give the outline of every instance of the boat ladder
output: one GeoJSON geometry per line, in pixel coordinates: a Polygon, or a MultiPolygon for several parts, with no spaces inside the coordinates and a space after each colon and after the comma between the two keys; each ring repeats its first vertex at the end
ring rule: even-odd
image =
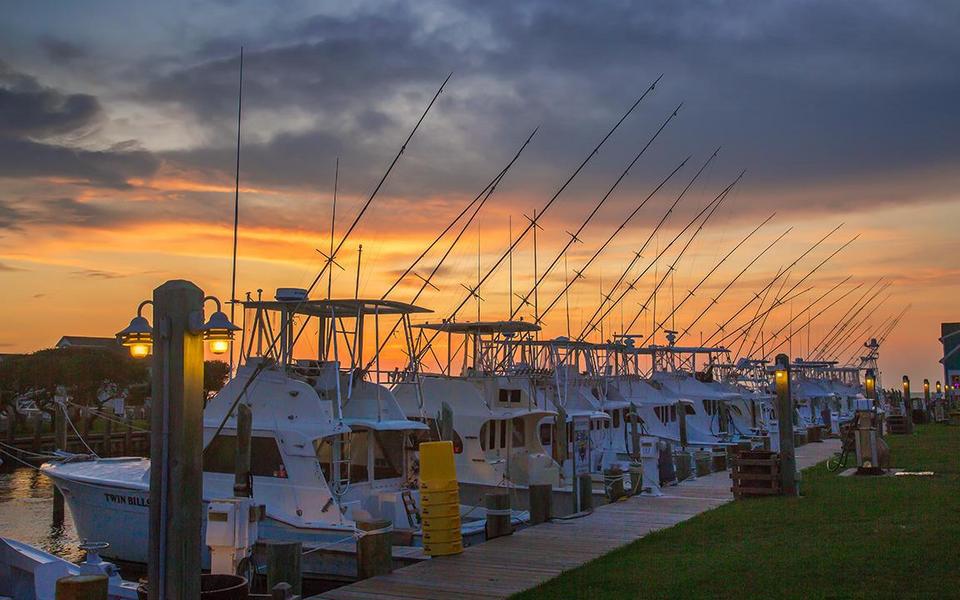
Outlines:
{"type": "Polygon", "coordinates": [[[412,528],[416,528],[421,522],[421,517],[412,494],[411,490],[404,490],[401,495],[408,522],[412,528]]]}
{"type": "Polygon", "coordinates": [[[333,493],[339,497],[345,494],[350,484],[350,474],[351,438],[349,434],[339,436],[336,440],[337,451],[334,458],[332,478],[333,480],[333,493]]]}

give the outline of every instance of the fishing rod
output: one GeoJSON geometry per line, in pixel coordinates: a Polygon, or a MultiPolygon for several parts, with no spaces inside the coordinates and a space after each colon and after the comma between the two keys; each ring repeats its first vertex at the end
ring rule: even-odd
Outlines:
{"type": "Polygon", "coordinates": [[[827,234],[817,241],[799,256],[776,276],[763,288],[759,292],[755,292],[751,298],[730,317],[712,334],[702,344],[708,346],[715,336],[721,333],[736,318],[753,303],[753,301],[759,299],[760,295],[773,286],[780,277],[791,271],[793,267],[842,227],[842,223],[827,234]]]}
{"type": "Polygon", "coordinates": [[[912,307],[912,303],[906,306],[887,329],[880,338],[878,344],[882,344],[893,330],[897,327],[899,323],[902,318],[912,307]]]}
{"type": "Polygon", "coordinates": [[[832,341],[836,334],[839,334],[850,321],[848,318],[857,307],[883,279],[882,276],[860,296],[840,318],[832,328],[824,334],[823,338],[813,347],[813,351],[819,351],[821,347],[825,347],[828,343],[828,338],[832,341]]]}
{"type": "MultiPolygon", "coordinates": [[[[685,296],[657,326],[656,323],[654,329],[649,335],[648,340],[653,338],[658,331],[675,315],[690,298],[694,296],[697,291],[720,267],[723,263],[727,260],[744,244],[777,214],[774,212],[749,233],[717,262],[685,296]]],[[[624,328],[624,331],[630,330],[641,313],[638,312],[628,327],[624,328]]]]}
{"type": "MultiPolygon", "coordinates": [[[[758,318],[759,314],[766,302],[767,297],[772,287],[768,287],[763,293],[763,295],[758,304],[753,319],[752,324],[758,318]]],[[[748,339],[751,325],[750,325],[742,338],[734,356],[743,356],[742,351],[744,345],[748,339]]],[[[790,275],[784,278],[784,279],[775,295],[779,295],[790,275]]],[[[782,264],[776,275],[775,279],[780,277],[783,273],[782,264]]]]}
{"type": "MultiPolygon", "coordinates": [[[[368,198],[332,253],[325,261],[303,296],[294,306],[293,310],[287,313],[286,321],[280,323],[281,327],[288,328],[293,321],[295,316],[326,271],[335,260],[337,255],[362,218],[405,151],[408,145],[452,76],[452,71],[446,78],[435,93],[368,198]]],[[[239,403],[258,376],[267,368],[268,361],[260,361],[224,415],[211,440],[217,438],[223,429],[239,403]]],[[[281,336],[274,336],[267,350],[266,355],[272,354],[281,336]]]]}
{"type": "MultiPolygon", "coordinates": [[[[481,191],[468,203],[412,262],[400,275],[397,279],[381,296],[382,300],[387,298],[390,294],[413,270],[419,263],[474,206],[478,203],[482,206],[490,196],[501,180],[507,173],[536,134],[539,128],[535,128],[529,136],[520,147],[513,157],[481,191]]],[[[474,211],[467,223],[471,223],[478,211],[474,211]]]]}
{"type": "MultiPolygon", "coordinates": [[[[667,252],[701,217],[706,216],[681,249],[673,263],[664,274],[664,279],[657,284],[658,289],[663,282],[700,232],[716,211],[730,192],[740,181],[746,171],[740,171],[739,175],[694,216],[653,259],[624,289],[615,301],[611,301],[609,306],[600,312],[599,318],[585,326],[578,339],[582,340],[596,329],[610,313],[626,296],[649,271],[667,252]]],[[[603,309],[603,301],[599,306],[603,309]]],[[[651,296],[656,298],[656,292],[651,296]]],[[[651,301],[648,297],[647,302],[651,301]]]]}
{"type": "MultiPolygon", "coordinates": [[[[754,318],[727,333],[727,335],[710,345],[721,347],[726,347],[725,342],[730,338],[734,342],[742,336],[746,335],[747,330],[758,321],[775,310],[783,304],[789,303],[814,289],[812,285],[795,293],[778,304],[773,304],[754,318]]],[[[753,355],[752,352],[746,356],[753,355]]],[[[703,346],[708,345],[703,342],[703,346]]]]}
{"type": "Polygon", "coordinates": [[[841,319],[842,323],[838,323],[839,327],[821,346],[817,346],[818,350],[818,355],[823,355],[827,353],[829,349],[834,347],[835,343],[839,340],[845,339],[842,335],[847,332],[849,327],[860,313],[874,300],[880,296],[890,285],[890,283],[884,284],[873,296],[869,295],[875,286],[883,280],[880,278],[871,286],[867,293],[854,304],[848,312],[852,314],[841,319]]]}
{"type": "MultiPolygon", "coordinates": [[[[514,319],[519,311],[529,300],[553,269],[566,254],[568,250],[574,243],[581,242],[580,235],[607,200],[619,186],[642,156],[672,120],[677,117],[679,110],[683,107],[681,102],[663,122],[653,135],[633,158],[606,192],[596,204],[574,233],[568,233],[569,239],[542,273],[540,273],[530,291],[520,299],[520,304],[510,315],[510,320],[514,319]]],[[[542,322],[542,315],[537,314],[536,318],[538,323],[542,322]]]]}
{"type": "MultiPolygon", "coordinates": [[[[885,332],[879,337],[878,346],[882,345],[887,337],[898,325],[901,319],[912,306],[912,304],[908,304],[899,314],[899,315],[891,321],[889,317],[883,321],[880,327],[874,328],[873,335],[868,335],[867,340],[872,338],[876,339],[881,331],[885,332]],[[887,321],[890,321],[884,330],[884,324],[887,323],[887,321]]],[[[860,350],[856,350],[848,359],[847,364],[852,364],[860,350]]],[[[865,333],[869,333],[870,331],[869,326],[865,333]]]]}
{"type": "MultiPolygon", "coordinates": [[[[243,71],[243,45],[240,49],[239,68],[237,131],[235,183],[233,240],[230,303],[230,322],[235,323],[236,285],[239,217],[239,181],[241,137],[242,93],[243,71]]],[[[230,373],[233,374],[234,362],[233,340],[230,344],[230,373]]]]}
{"type": "MultiPolygon", "coordinates": [[[[772,312],[778,305],[775,301],[771,303],[770,308],[763,316],[746,356],[752,356],[758,340],[761,336],[767,320],[772,312]]],[[[737,356],[743,356],[741,353],[744,344],[749,337],[755,321],[751,321],[746,327],[744,331],[738,347],[737,356]]],[[[782,296],[783,289],[789,280],[789,273],[782,281],[777,291],[774,295],[774,300],[782,296]]],[[[765,292],[764,297],[758,305],[754,319],[758,318],[761,310],[762,310],[768,294],[765,292]]]]}
{"type": "MultiPolygon", "coordinates": [[[[483,283],[496,272],[500,265],[511,255],[514,250],[530,231],[539,226],[538,221],[554,203],[561,194],[599,151],[622,124],[654,89],[663,76],[661,73],[646,90],[634,102],[556,191],[533,219],[528,219],[529,223],[511,243],[506,250],[488,270],[485,275],[479,278],[475,289],[467,286],[468,294],[451,312],[446,320],[452,320],[456,315],[471,299],[475,297],[483,283]]],[[[427,341],[425,347],[412,358],[419,360],[432,342],[440,332],[436,330],[427,341]]]]}
{"type": "MultiPolygon", "coordinates": [[[[459,242],[506,174],[511,168],[536,134],[539,128],[535,128],[507,164],[486,186],[475,198],[443,231],[431,244],[428,250],[438,243],[462,217],[471,206],[475,206],[473,212],[463,224],[441,257],[426,278],[416,275],[421,281],[421,286],[409,303],[414,305],[428,286],[437,289],[432,280],[459,242]]],[[[374,363],[378,354],[382,352],[402,321],[401,319],[396,322],[391,330],[384,338],[376,353],[365,366],[363,370],[368,370],[374,363]]],[[[410,272],[427,252],[423,252],[405,272],[410,272]]],[[[385,293],[381,299],[385,299],[388,293],[385,293]]],[[[396,282],[388,292],[396,286],[396,282]]]]}
{"type": "Polygon", "coordinates": [[[793,228],[792,226],[787,229],[768,245],[757,255],[732,279],[721,289],[717,296],[713,298],[701,312],[677,337],[675,343],[679,343],[679,340],[685,336],[699,321],[713,307],[717,304],[722,296],[738,281],[741,276],[791,231],[793,228]]]}
{"type": "Polygon", "coordinates": [[[853,327],[848,335],[837,344],[828,349],[837,358],[845,353],[850,347],[849,340],[857,338],[852,333],[867,323],[876,311],[892,296],[888,295],[878,303],[853,327]]]}
{"type": "MultiPolygon", "coordinates": [[[[654,237],[689,190],[719,153],[720,147],[718,147],[708,159],[702,165],[680,192],[652,230],[638,251],[634,252],[628,265],[620,274],[616,281],[605,296],[607,300],[612,299],[612,295],[620,286],[638,261],[643,257],[643,253],[654,237]]],[[[584,332],[596,318],[603,309],[603,301],[591,317],[584,328],[584,332]]]]}
{"type": "Polygon", "coordinates": [[[569,290],[577,280],[583,277],[585,272],[606,248],[646,204],[688,161],[690,157],[688,156],[663,179],[630,213],[595,251],[583,265],[580,269],[573,269],[574,276],[567,282],[565,286],[539,315],[540,322],[554,306],[569,290]]]}
{"type": "MultiPolygon", "coordinates": [[[[685,254],[706,224],[713,216],[727,196],[732,186],[728,186],[719,199],[712,207],[689,238],[687,240],[672,262],[665,271],[663,276],[655,286],[653,290],[629,324],[625,326],[621,334],[631,330],[636,322],[642,314],[646,311],[651,299],[655,299],[659,289],[665,282],[668,276],[672,277],[680,260],[685,254]]],[[[648,336],[647,341],[651,339],[648,336]]]]}
{"type": "MultiPolygon", "coordinates": [[[[812,317],[808,316],[807,324],[793,331],[785,338],[780,343],[766,351],[760,360],[765,360],[770,354],[781,347],[799,333],[814,320],[823,314],[856,290],[862,287],[863,283],[859,283],[813,315],[812,317]]],[[[777,337],[799,317],[800,317],[806,312],[809,316],[809,311],[821,300],[848,280],[853,276],[849,276],[829,290],[819,298],[810,303],[805,310],[792,317],[786,324],[773,334],[773,338],[777,337]]]]}

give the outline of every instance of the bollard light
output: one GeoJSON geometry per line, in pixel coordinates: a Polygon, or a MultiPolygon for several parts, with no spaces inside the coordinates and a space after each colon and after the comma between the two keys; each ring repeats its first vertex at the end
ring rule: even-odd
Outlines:
{"type": "Polygon", "coordinates": [[[208,296],[203,301],[212,300],[216,303],[217,309],[203,326],[202,328],[204,340],[209,342],[209,348],[212,353],[218,355],[226,353],[230,349],[230,344],[234,336],[234,332],[241,329],[233,324],[222,311],[220,302],[216,297],[208,296]]]}
{"type": "Polygon", "coordinates": [[[153,303],[148,300],[141,303],[138,307],[137,312],[137,316],[133,318],[128,326],[116,334],[117,339],[121,344],[129,349],[131,355],[135,358],[145,358],[151,353],[153,342],[153,330],[146,318],[142,316],[142,310],[145,305],[153,303]]]}
{"type": "Polygon", "coordinates": [[[865,376],[865,386],[866,396],[868,399],[875,400],[876,398],[876,390],[875,386],[876,384],[876,380],[875,375],[873,369],[867,369],[865,376]]]}
{"type": "Polygon", "coordinates": [[[939,380],[935,382],[936,392],[939,396],[942,392],[942,385],[940,381],[939,380]]]}

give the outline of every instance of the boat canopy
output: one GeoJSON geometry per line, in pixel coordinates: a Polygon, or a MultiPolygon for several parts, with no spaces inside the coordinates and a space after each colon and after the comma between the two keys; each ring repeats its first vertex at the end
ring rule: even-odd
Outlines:
{"type": "Polygon", "coordinates": [[[455,334],[504,335],[540,331],[541,327],[533,323],[524,321],[489,321],[455,322],[448,321],[440,323],[430,323],[416,324],[411,327],[455,334]]]}
{"type": "Polygon", "coordinates": [[[398,419],[380,420],[365,418],[354,418],[344,417],[343,422],[355,431],[359,429],[369,429],[379,431],[399,431],[419,429],[425,430],[430,428],[427,424],[417,421],[405,419],[398,419]]]}
{"type": "Polygon", "coordinates": [[[339,318],[345,318],[372,315],[401,315],[434,312],[429,309],[398,301],[381,299],[352,299],[343,299],[288,301],[266,300],[243,302],[243,308],[293,311],[297,314],[324,318],[333,316],[339,318]]]}

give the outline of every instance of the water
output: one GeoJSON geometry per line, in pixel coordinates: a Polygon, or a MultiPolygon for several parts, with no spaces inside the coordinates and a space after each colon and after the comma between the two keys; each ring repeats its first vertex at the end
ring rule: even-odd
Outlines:
{"type": "Polygon", "coordinates": [[[54,487],[51,481],[35,469],[24,467],[10,468],[9,462],[0,467],[0,536],[9,537],[29,544],[74,562],[81,560],[84,554],[78,547],[80,541],[68,508],[66,512],[63,524],[59,526],[53,523],[53,499],[54,487]]]}

